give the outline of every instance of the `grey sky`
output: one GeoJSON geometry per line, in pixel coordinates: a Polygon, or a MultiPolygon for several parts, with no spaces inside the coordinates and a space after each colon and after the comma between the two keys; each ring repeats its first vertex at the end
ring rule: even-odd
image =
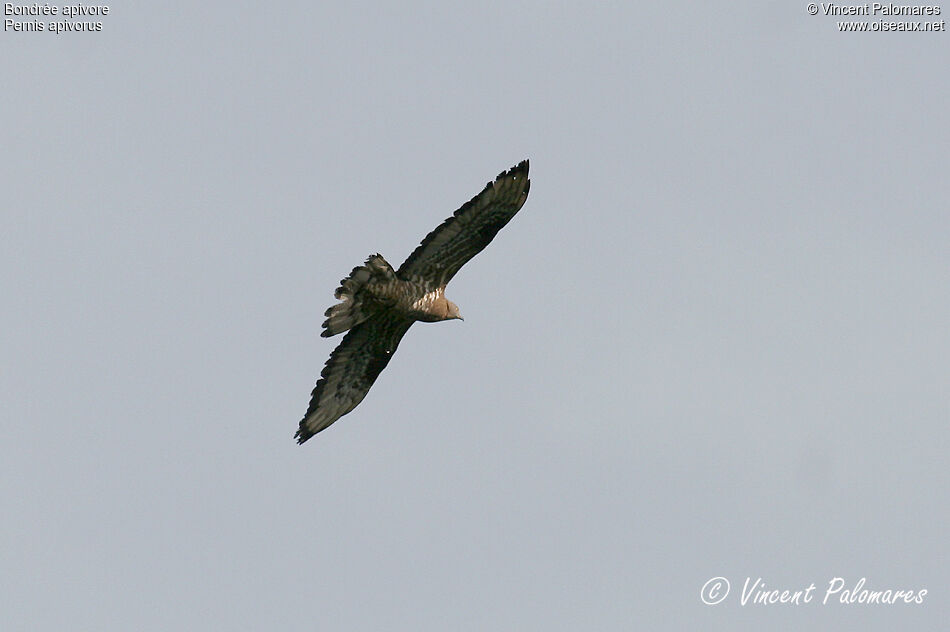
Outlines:
{"type": "Polygon", "coordinates": [[[113,4],[100,33],[0,33],[3,229],[0,233],[0,409],[3,413],[0,626],[5,630],[628,630],[932,629],[949,618],[947,561],[950,316],[947,33],[838,33],[835,17],[808,15],[805,2],[609,4],[590,7],[560,3],[424,4],[260,3],[146,4],[113,4]],[[424,235],[497,174],[525,157],[531,160],[532,193],[521,212],[447,288],[466,321],[415,325],[361,407],[300,448],[291,438],[333,344],[317,335],[337,281],[374,251],[398,266],[424,235]],[[923,604],[740,605],[737,593],[749,575],[777,589],[825,588],[833,576],[874,589],[928,589],[923,604]],[[728,578],[733,592],[718,606],[703,605],[699,589],[716,575],[728,578]]]}

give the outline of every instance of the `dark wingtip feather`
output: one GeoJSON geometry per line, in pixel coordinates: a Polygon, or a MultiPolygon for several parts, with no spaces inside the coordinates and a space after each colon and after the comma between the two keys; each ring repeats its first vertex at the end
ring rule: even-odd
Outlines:
{"type": "Polygon", "coordinates": [[[305,426],[304,422],[300,422],[300,426],[293,437],[297,440],[297,445],[301,445],[315,434],[311,432],[305,426]]]}
{"type": "Polygon", "coordinates": [[[529,159],[524,159],[519,163],[515,166],[510,169],[508,173],[513,175],[519,172],[523,172],[526,176],[529,170],[529,159]]]}
{"type": "MultiPolygon", "coordinates": [[[[496,182],[508,176],[517,176],[523,172],[523,175],[527,175],[529,168],[529,160],[525,159],[516,165],[507,170],[503,171],[497,175],[494,181],[496,182]]],[[[489,181],[489,186],[493,183],[489,181]]]]}

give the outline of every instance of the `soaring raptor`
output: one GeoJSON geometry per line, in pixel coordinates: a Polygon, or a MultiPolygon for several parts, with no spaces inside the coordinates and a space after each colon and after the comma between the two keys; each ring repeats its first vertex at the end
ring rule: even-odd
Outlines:
{"type": "Polygon", "coordinates": [[[322,336],[328,337],[347,331],[342,341],[331,354],[312,393],[310,404],[295,436],[300,445],[355,408],[363,399],[396,350],[400,340],[415,321],[433,322],[461,318],[457,305],[445,298],[445,287],[462,266],[487,246],[525,203],[529,190],[529,162],[525,160],[488,183],[484,189],[428,235],[395,272],[380,254],[371,255],[363,265],[355,268],[334,293],[341,302],[327,309],[322,336]]]}

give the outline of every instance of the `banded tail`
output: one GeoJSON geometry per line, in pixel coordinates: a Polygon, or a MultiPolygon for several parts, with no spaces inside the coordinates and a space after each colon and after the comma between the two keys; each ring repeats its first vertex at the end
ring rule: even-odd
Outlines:
{"type": "Polygon", "coordinates": [[[342,280],[334,295],[343,302],[326,309],[327,320],[323,324],[324,330],[320,336],[330,337],[348,330],[365,321],[377,311],[380,306],[373,296],[370,286],[381,283],[388,283],[397,279],[394,270],[379,253],[368,257],[364,264],[353,269],[348,277],[342,280]]]}

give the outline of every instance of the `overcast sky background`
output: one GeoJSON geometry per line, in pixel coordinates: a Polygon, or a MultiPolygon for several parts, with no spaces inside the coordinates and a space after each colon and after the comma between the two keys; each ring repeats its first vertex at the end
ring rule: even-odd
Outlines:
{"type": "Polygon", "coordinates": [[[0,231],[0,404],[3,434],[0,463],[0,626],[5,630],[669,630],[933,629],[950,618],[947,524],[950,487],[950,303],[947,33],[838,33],[835,18],[808,15],[805,2],[623,3],[583,7],[560,3],[310,3],[114,3],[100,33],[1,33],[0,128],[3,225],[0,231]],[[426,234],[498,173],[530,157],[532,188],[522,212],[448,286],[466,321],[415,325],[362,405],[300,448],[292,438],[320,370],[336,342],[317,335],[338,280],[375,251],[397,266],[426,234]],[[820,605],[824,590],[835,576],[876,589],[929,590],[922,605],[820,605]],[[811,605],[739,605],[746,576],[780,589],[817,588],[811,605]],[[732,593],[718,606],[703,605],[699,589],[716,575],[732,582],[732,593]]]}

